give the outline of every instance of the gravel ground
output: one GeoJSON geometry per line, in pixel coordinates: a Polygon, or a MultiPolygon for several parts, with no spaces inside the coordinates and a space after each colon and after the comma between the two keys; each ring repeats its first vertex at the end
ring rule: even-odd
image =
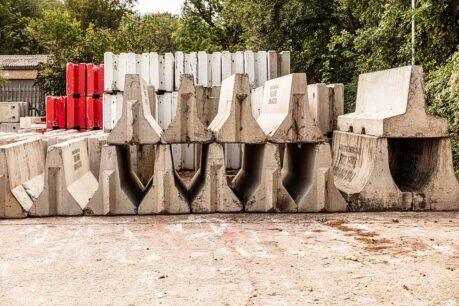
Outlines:
{"type": "Polygon", "coordinates": [[[406,305],[457,305],[459,301],[459,213],[362,213],[358,214],[259,214],[107,217],[49,218],[0,221],[0,305],[257,305],[368,305],[383,304],[406,305]]]}

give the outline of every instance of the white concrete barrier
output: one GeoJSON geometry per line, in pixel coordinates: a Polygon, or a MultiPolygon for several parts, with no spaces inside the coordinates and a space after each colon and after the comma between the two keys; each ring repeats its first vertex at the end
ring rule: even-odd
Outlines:
{"type": "Polygon", "coordinates": [[[94,194],[98,187],[98,182],[90,170],[89,158],[86,139],[74,139],[49,147],[46,159],[45,172],[44,189],[28,213],[33,216],[62,216],[81,215],[83,211],[94,194]]]}
{"type": "Polygon", "coordinates": [[[323,140],[322,133],[315,124],[309,112],[306,76],[306,74],[292,74],[265,82],[261,111],[257,121],[267,137],[269,141],[276,143],[297,143],[318,142],[323,140]]]}
{"type": "Polygon", "coordinates": [[[44,178],[44,163],[45,159],[42,149],[42,144],[40,139],[31,139],[0,146],[0,218],[17,218],[26,217],[28,212],[43,190],[44,178]]]}
{"type": "Polygon", "coordinates": [[[338,117],[338,129],[342,131],[384,137],[448,137],[447,119],[426,115],[425,106],[423,79],[423,69],[419,66],[407,66],[405,67],[397,68],[360,75],[358,85],[356,108],[356,112],[338,117]]]}
{"type": "Polygon", "coordinates": [[[121,117],[114,127],[107,139],[108,143],[121,145],[124,144],[154,144],[159,142],[163,131],[151,114],[151,104],[156,104],[156,101],[149,101],[152,96],[146,83],[137,74],[128,74],[126,77],[127,88],[123,96],[123,105],[121,117]]]}

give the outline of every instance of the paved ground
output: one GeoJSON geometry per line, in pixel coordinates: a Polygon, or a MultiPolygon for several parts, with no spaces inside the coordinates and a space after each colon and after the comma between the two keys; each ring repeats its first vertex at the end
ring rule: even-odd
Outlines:
{"type": "Polygon", "coordinates": [[[272,305],[303,305],[312,304],[367,305],[384,304],[407,305],[457,305],[459,301],[459,213],[399,213],[310,215],[198,215],[182,216],[30,219],[0,221],[0,305],[272,305]]]}

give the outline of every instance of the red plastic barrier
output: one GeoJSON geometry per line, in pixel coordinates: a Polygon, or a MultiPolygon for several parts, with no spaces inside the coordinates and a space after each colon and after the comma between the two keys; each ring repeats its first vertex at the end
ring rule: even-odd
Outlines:
{"type": "Polygon", "coordinates": [[[102,128],[103,117],[102,102],[102,98],[98,98],[88,97],[86,99],[86,125],[88,129],[97,129],[102,128]]]}
{"type": "Polygon", "coordinates": [[[57,113],[57,100],[56,98],[51,96],[47,96],[46,99],[46,124],[47,128],[53,128],[58,126],[57,113]]]}
{"type": "Polygon", "coordinates": [[[86,92],[87,96],[99,96],[103,94],[104,88],[104,70],[103,65],[98,66],[93,64],[87,64],[87,88],[86,92]]]}
{"type": "Polygon", "coordinates": [[[63,129],[67,128],[66,127],[67,109],[67,98],[64,96],[62,96],[57,98],[57,118],[58,128],[63,129]]]}
{"type": "Polygon", "coordinates": [[[84,130],[86,129],[86,97],[81,97],[67,96],[67,129],[78,128],[84,130]]]}
{"type": "Polygon", "coordinates": [[[68,96],[73,95],[86,96],[86,64],[78,64],[68,63],[66,73],[66,92],[68,96]]]}

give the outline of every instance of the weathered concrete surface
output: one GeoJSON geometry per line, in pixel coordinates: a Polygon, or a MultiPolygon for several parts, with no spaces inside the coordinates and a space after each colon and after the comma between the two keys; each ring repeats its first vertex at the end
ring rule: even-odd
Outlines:
{"type": "Polygon", "coordinates": [[[421,66],[408,66],[359,75],[356,107],[356,112],[338,117],[338,129],[341,131],[385,137],[448,137],[447,119],[426,115],[425,108],[423,70],[421,66]]]}
{"type": "Polygon", "coordinates": [[[258,124],[252,114],[250,86],[248,75],[240,74],[235,74],[224,80],[223,79],[218,108],[218,112],[214,119],[210,124],[208,128],[213,132],[216,142],[223,143],[262,143],[267,141],[263,131],[258,124]]]}
{"type": "Polygon", "coordinates": [[[0,105],[0,123],[19,123],[21,117],[24,117],[28,115],[28,103],[26,102],[1,102],[0,105]]]}
{"type": "Polygon", "coordinates": [[[459,209],[459,184],[454,176],[449,138],[392,139],[334,131],[333,141],[333,167],[336,187],[344,193],[349,204],[348,208],[352,211],[387,210],[421,210],[425,209],[442,210],[448,210],[459,209]]]}
{"type": "Polygon", "coordinates": [[[165,214],[181,214],[190,212],[190,207],[187,201],[185,188],[179,179],[173,164],[171,146],[169,145],[158,145],[156,150],[155,163],[155,167],[152,181],[139,205],[138,214],[156,214],[160,213],[165,214]]]}
{"type": "Polygon", "coordinates": [[[45,157],[43,153],[41,140],[37,139],[33,139],[0,146],[0,218],[15,218],[26,217],[27,213],[43,190],[44,186],[44,177],[45,157]]]}
{"type": "Polygon", "coordinates": [[[193,75],[183,74],[181,77],[181,81],[177,101],[177,106],[175,116],[165,131],[162,137],[162,141],[165,143],[188,143],[192,142],[203,143],[207,143],[211,141],[212,135],[204,122],[203,118],[199,116],[200,112],[197,110],[201,108],[197,105],[204,102],[196,95],[196,87],[193,80],[193,75]]]}
{"type": "Polygon", "coordinates": [[[378,214],[360,213],[356,214],[276,214],[207,215],[89,218],[50,218],[0,221],[0,299],[4,305],[66,305],[114,305],[382,305],[458,305],[459,298],[459,213],[384,213],[378,214]]]}
{"type": "Polygon", "coordinates": [[[260,114],[257,119],[257,121],[267,137],[269,141],[277,143],[299,143],[318,142],[324,139],[320,130],[314,122],[309,111],[306,74],[302,73],[295,73],[268,81],[265,83],[260,114]]]}
{"type": "Polygon", "coordinates": [[[101,150],[101,159],[99,175],[98,179],[99,183],[98,187],[88,204],[85,208],[84,213],[88,215],[121,215],[136,214],[138,206],[142,197],[143,187],[138,178],[133,171],[130,160],[131,156],[130,151],[128,146],[122,146],[104,145],[101,150]]]}
{"type": "Polygon", "coordinates": [[[112,130],[107,140],[108,143],[121,145],[122,144],[155,144],[159,142],[162,134],[162,130],[152,115],[152,105],[157,103],[152,99],[156,96],[152,93],[152,89],[148,87],[147,83],[137,74],[126,74],[126,90],[123,96],[123,104],[121,117],[112,130]]]}
{"type": "Polygon", "coordinates": [[[98,182],[90,170],[87,140],[83,138],[81,139],[74,139],[49,147],[46,158],[45,169],[44,187],[43,191],[38,198],[33,204],[29,211],[29,215],[36,216],[64,216],[81,215],[90,200],[98,188],[98,182]]]}

